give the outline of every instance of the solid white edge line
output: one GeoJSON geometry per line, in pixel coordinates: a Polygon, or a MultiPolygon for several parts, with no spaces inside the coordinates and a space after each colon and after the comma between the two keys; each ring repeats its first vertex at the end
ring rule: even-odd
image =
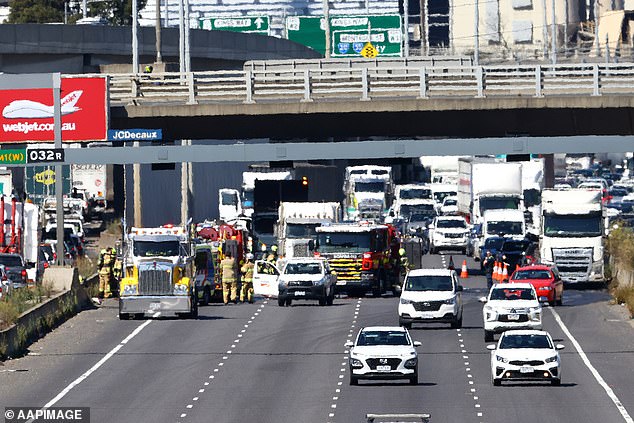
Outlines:
{"type": "Polygon", "coordinates": [[[92,374],[122,348],[132,337],[137,335],[144,328],[152,322],[152,320],[148,320],[138,327],[127,337],[116,346],[94,365],[87,371],[71,383],[63,390],[42,408],[50,408],[65,396],[76,386],[92,374]]]}
{"type": "Polygon", "coordinates": [[[550,306],[549,309],[564,333],[570,340],[584,363],[599,384],[605,391],[617,408],[624,419],[628,423],[634,423],[634,421],[610,386],[605,381],[590,361],[580,345],[568,329],[557,312],[550,306]]]}

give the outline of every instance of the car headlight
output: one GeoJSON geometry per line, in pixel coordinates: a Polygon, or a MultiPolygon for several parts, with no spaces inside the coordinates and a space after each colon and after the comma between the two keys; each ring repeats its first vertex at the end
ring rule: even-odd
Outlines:
{"type": "Polygon", "coordinates": [[[542,309],[541,307],[531,307],[530,309],[529,307],[529,312],[535,314],[537,314],[541,313],[542,309]]]}
{"type": "Polygon", "coordinates": [[[176,284],[174,287],[174,294],[177,295],[187,295],[188,291],[188,286],[183,284],[176,284]]]}
{"type": "Polygon", "coordinates": [[[556,355],[545,359],[545,362],[548,363],[556,362],[558,358],[556,355]]]}
{"type": "Polygon", "coordinates": [[[356,368],[361,368],[363,367],[363,363],[361,361],[357,359],[351,358],[349,361],[351,367],[356,368]]]}
{"type": "Polygon", "coordinates": [[[417,358],[412,358],[405,361],[404,366],[404,367],[409,368],[415,368],[417,365],[417,358]]]}
{"type": "Polygon", "coordinates": [[[415,301],[404,298],[401,297],[400,299],[400,303],[403,304],[413,304],[414,302],[415,301]]]}
{"type": "Polygon", "coordinates": [[[491,312],[493,311],[493,307],[489,305],[485,305],[484,308],[485,311],[487,312],[491,312]]]}
{"type": "Polygon", "coordinates": [[[444,302],[444,304],[448,304],[451,305],[455,304],[455,297],[453,297],[446,299],[444,302]]]}
{"type": "Polygon", "coordinates": [[[507,358],[497,355],[495,356],[497,361],[500,362],[504,363],[508,363],[509,360],[507,358]]]}
{"type": "Polygon", "coordinates": [[[138,285],[134,284],[135,285],[125,285],[123,290],[122,295],[136,295],[138,292],[138,285]]]}

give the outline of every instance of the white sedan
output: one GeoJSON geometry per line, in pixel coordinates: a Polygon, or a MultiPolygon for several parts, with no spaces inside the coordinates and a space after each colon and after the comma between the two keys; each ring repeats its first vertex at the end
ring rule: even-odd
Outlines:
{"type": "Polygon", "coordinates": [[[561,385],[561,365],[559,351],[565,347],[560,344],[555,345],[549,333],[544,331],[530,330],[513,330],[503,333],[497,344],[488,345],[487,349],[491,350],[491,381],[494,386],[499,386],[503,380],[508,381],[512,380],[523,381],[550,381],[552,385],[561,385]]]}
{"type": "Polygon", "coordinates": [[[418,381],[418,356],[415,348],[422,344],[418,341],[412,341],[408,330],[402,327],[375,326],[362,328],[359,332],[355,342],[349,341],[344,345],[350,348],[349,362],[350,374],[350,385],[357,385],[360,379],[373,379],[377,380],[394,379],[408,379],[410,384],[416,385],[418,381]]]}
{"type": "Polygon", "coordinates": [[[542,307],[538,300],[534,287],[529,283],[501,283],[493,285],[488,296],[480,298],[480,301],[485,303],[483,308],[484,336],[485,342],[492,342],[495,333],[499,333],[509,330],[527,329],[542,330],[542,307]]]}

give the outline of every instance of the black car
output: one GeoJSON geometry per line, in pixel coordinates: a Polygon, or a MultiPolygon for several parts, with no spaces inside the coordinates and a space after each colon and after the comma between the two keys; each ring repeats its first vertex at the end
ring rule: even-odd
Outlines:
{"type": "Polygon", "coordinates": [[[14,288],[27,287],[27,273],[25,264],[22,257],[18,254],[12,253],[0,253],[0,264],[5,266],[5,270],[9,279],[12,283],[14,288]]]}

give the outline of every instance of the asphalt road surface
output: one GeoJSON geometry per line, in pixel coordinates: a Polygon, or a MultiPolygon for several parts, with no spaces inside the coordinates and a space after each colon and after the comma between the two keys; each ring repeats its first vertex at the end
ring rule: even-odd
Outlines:
{"type": "MultiPolygon", "coordinates": [[[[366,413],[431,413],[431,422],[598,422],[609,423],[630,422],[634,409],[631,381],[634,363],[634,328],[621,305],[608,305],[609,295],[604,291],[566,290],[563,307],[545,308],[544,328],[566,347],[562,352],[562,385],[558,387],[537,383],[516,383],[495,387],[491,386],[489,354],[483,336],[480,296],[484,295],[485,277],[472,275],[464,281],[464,327],[454,331],[447,325],[415,325],[411,332],[414,339],[423,342],[419,350],[419,386],[411,386],[405,381],[361,381],[359,386],[350,386],[345,341],[353,338],[361,327],[369,325],[397,325],[397,299],[388,294],[381,298],[337,298],[331,307],[319,307],[316,301],[294,302],[292,307],[279,307],[276,301],[260,299],[254,304],[201,306],[198,320],[158,319],[118,321],[116,300],[107,300],[103,307],[83,312],[32,346],[28,356],[0,364],[0,408],[7,406],[59,406],[90,407],[92,423],[112,422],[223,423],[233,422],[288,423],[365,422],[366,413]]],[[[448,255],[424,256],[424,267],[446,266],[448,255]]],[[[457,267],[462,263],[463,255],[452,256],[457,267]]],[[[479,269],[479,265],[469,259],[469,269],[479,269]]]]}

